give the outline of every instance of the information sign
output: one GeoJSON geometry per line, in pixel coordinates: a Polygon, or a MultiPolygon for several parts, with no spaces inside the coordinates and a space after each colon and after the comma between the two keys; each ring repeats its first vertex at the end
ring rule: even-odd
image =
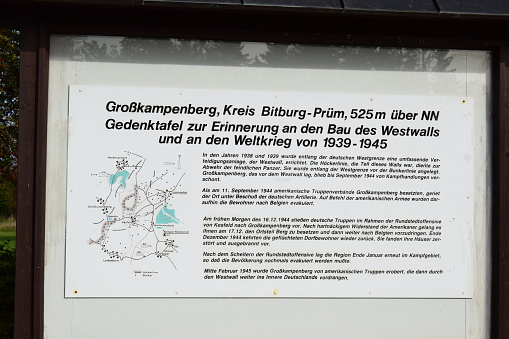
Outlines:
{"type": "Polygon", "coordinates": [[[470,272],[473,207],[473,98],[436,96],[388,96],[359,94],[234,91],[196,89],[70,86],[65,291],[65,297],[366,297],[470,298],[472,293],[470,272]]]}

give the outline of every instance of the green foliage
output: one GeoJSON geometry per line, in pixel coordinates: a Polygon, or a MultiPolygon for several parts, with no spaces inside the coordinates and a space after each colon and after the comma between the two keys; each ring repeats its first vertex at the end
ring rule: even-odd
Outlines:
{"type": "Polygon", "coordinates": [[[4,223],[0,223],[0,243],[6,244],[8,248],[9,247],[13,249],[15,248],[16,229],[15,226],[9,226],[12,222],[2,222],[4,223]],[[9,225],[7,226],[4,225],[9,225]]]}
{"type": "Polygon", "coordinates": [[[20,55],[19,48],[19,32],[14,30],[0,29],[0,178],[15,183],[17,176],[17,148],[18,126],[19,106],[18,102],[19,92],[19,59],[20,55]]]}
{"type": "MultiPolygon", "coordinates": [[[[15,190],[17,178],[17,167],[18,123],[19,109],[18,105],[19,87],[19,32],[14,30],[0,29],[0,220],[14,216],[15,206],[15,190]]],[[[13,338],[14,316],[15,247],[11,241],[0,241],[0,339],[13,338]]],[[[13,237],[14,229],[2,233],[1,239],[8,239],[13,237]]]]}
{"type": "Polygon", "coordinates": [[[13,338],[14,310],[14,297],[15,275],[15,251],[8,242],[0,242],[0,339],[13,338]]]}
{"type": "Polygon", "coordinates": [[[5,219],[11,218],[11,217],[15,216],[16,204],[16,189],[15,185],[11,180],[4,178],[0,178],[0,220],[5,219]]]}

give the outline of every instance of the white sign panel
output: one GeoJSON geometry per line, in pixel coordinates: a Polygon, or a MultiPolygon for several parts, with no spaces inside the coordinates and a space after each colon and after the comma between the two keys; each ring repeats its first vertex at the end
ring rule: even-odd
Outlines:
{"type": "Polygon", "coordinates": [[[330,93],[257,92],[123,87],[70,86],[65,297],[384,297],[471,298],[470,264],[472,252],[470,243],[473,213],[472,115],[473,99],[464,97],[349,95],[330,93]]]}

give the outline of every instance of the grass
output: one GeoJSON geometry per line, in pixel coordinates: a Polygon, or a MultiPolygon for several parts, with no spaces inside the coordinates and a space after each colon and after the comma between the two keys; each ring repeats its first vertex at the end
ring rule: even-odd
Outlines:
{"type": "Polygon", "coordinates": [[[0,242],[6,242],[8,243],[8,247],[13,248],[15,248],[15,243],[16,229],[15,222],[13,221],[2,221],[4,222],[0,222],[0,242]]]}
{"type": "Polygon", "coordinates": [[[0,221],[0,338],[4,339],[13,338],[14,318],[14,297],[15,275],[15,239],[16,229],[14,221],[0,221]]]}

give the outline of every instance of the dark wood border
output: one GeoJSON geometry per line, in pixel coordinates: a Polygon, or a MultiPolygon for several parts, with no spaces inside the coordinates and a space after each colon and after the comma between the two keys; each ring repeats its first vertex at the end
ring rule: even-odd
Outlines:
{"type": "Polygon", "coordinates": [[[509,166],[508,162],[509,156],[509,45],[501,44],[493,59],[493,76],[494,80],[493,107],[494,112],[492,121],[493,143],[492,159],[493,173],[492,197],[493,201],[492,226],[492,261],[491,338],[509,338],[509,230],[508,226],[509,220],[509,166]]]}
{"type": "Polygon", "coordinates": [[[446,18],[356,14],[344,15],[327,11],[290,11],[262,8],[258,10],[236,6],[218,8],[187,5],[134,7],[57,5],[49,3],[44,5],[34,4],[22,11],[12,3],[13,16],[0,15],[0,20],[21,28],[22,35],[20,107],[20,120],[17,252],[15,331],[15,339],[43,337],[44,257],[47,98],[49,34],[82,34],[239,40],[378,46],[490,50],[493,56],[493,68],[492,162],[492,236],[491,338],[509,338],[509,98],[509,20],[505,18],[475,17],[462,19],[452,16],[446,18]],[[86,21],[75,20],[78,11],[86,21]]]}
{"type": "Polygon", "coordinates": [[[38,41],[35,30],[23,29],[20,45],[21,50],[20,71],[21,84],[20,89],[19,141],[18,170],[18,184],[17,223],[16,238],[17,242],[16,253],[15,325],[15,338],[33,338],[33,325],[32,321],[34,311],[33,302],[34,266],[33,235],[35,231],[34,200],[35,193],[33,189],[34,185],[35,155],[34,145],[35,141],[35,117],[37,112],[36,103],[37,94],[34,79],[37,79],[36,68],[36,55],[34,48],[38,41]]]}
{"type": "Polygon", "coordinates": [[[20,75],[21,81],[20,94],[18,180],[17,230],[16,235],[17,244],[16,253],[15,326],[15,338],[42,338],[43,328],[43,309],[44,283],[43,279],[44,253],[46,162],[47,85],[48,59],[47,36],[41,28],[22,28],[21,33],[21,46],[20,75]]]}

